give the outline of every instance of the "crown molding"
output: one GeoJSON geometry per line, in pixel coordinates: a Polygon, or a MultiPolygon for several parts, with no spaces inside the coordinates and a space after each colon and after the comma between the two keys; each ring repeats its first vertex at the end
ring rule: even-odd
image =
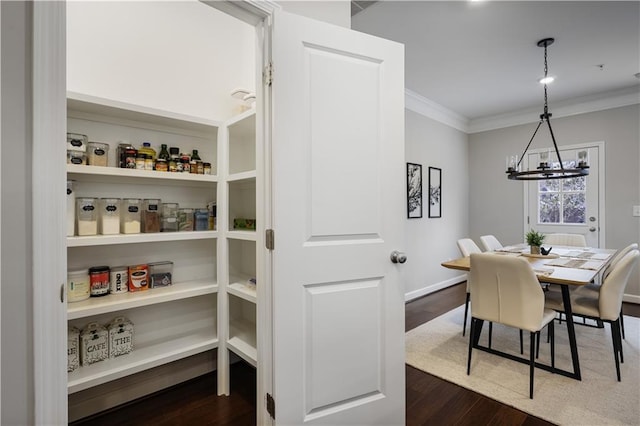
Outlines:
{"type": "Polygon", "coordinates": [[[405,108],[466,133],[469,133],[469,120],[465,117],[434,102],[408,89],[405,89],[405,108]]]}
{"type": "MultiPolygon", "coordinates": [[[[470,120],[463,116],[436,103],[408,89],[405,89],[405,108],[461,131],[470,134],[536,122],[539,120],[540,108],[534,108],[522,110],[510,113],[470,120]]],[[[553,108],[553,118],[558,118],[622,107],[636,104],[640,104],[640,86],[635,86],[627,89],[576,98],[556,103],[553,108]]]]}
{"type": "MultiPolygon", "coordinates": [[[[553,119],[616,108],[640,103],[640,86],[621,90],[576,98],[556,103],[552,109],[553,119]]],[[[517,112],[470,120],[467,133],[471,134],[486,131],[536,122],[539,120],[540,112],[539,108],[517,111],[517,112]]]]}

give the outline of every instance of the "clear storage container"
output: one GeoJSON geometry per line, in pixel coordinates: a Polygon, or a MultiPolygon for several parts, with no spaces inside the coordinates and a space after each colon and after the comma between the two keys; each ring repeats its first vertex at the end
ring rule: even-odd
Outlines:
{"type": "Polygon", "coordinates": [[[106,167],[108,164],[108,159],[109,145],[105,143],[97,142],[89,142],[87,145],[87,164],[89,165],[106,167]]]}
{"type": "Polygon", "coordinates": [[[165,218],[161,218],[161,232],[177,232],[178,230],[178,219],[175,217],[169,217],[165,218]]]}
{"type": "Polygon", "coordinates": [[[194,209],[190,208],[180,208],[178,211],[178,227],[179,231],[194,231],[194,209]]]}
{"type": "Polygon", "coordinates": [[[97,235],[98,227],[98,198],[83,197],[76,199],[77,232],[79,236],[84,236],[97,235]]]}
{"type": "Polygon", "coordinates": [[[121,233],[125,234],[140,233],[141,229],[141,200],[137,198],[127,198],[122,200],[121,229],[121,233]]]}
{"type": "Polygon", "coordinates": [[[105,235],[120,234],[120,199],[116,198],[101,198],[99,203],[100,207],[100,234],[105,235]]]}
{"type": "Polygon", "coordinates": [[[171,285],[172,283],[173,262],[169,261],[164,261],[160,262],[149,263],[148,265],[151,285],[150,283],[151,288],[164,287],[171,285]]]}
{"type": "Polygon", "coordinates": [[[205,231],[209,229],[209,211],[205,207],[200,209],[196,209],[194,213],[194,231],[205,231]]]}
{"type": "Polygon", "coordinates": [[[161,210],[162,207],[160,199],[143,199],[142,218],[142,232],[148,233],[160,232],[161,210]]]}
{"type": "Polygon", "coordinates": [[[75,133],[67,133],[67,150],[76,151],[86,152],[88,141],[87,135],[75,133]]]}

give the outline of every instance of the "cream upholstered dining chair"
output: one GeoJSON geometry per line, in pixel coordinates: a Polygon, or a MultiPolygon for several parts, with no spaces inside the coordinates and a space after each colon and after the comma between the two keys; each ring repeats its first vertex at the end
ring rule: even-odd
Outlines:
{"type": "MultiPolygon", "coordinates": [[[[621,381],[620,368],[620,362],[624,362],[623,356],[620,323],[621,310],[623,295],[631,273],[640,256],[640,250],[631,250],[613,266],[612,270],[605,278],[598,292],[584,288],[578,288],[570,294],[573,315],[604,321],[610,323],[614,352],[614,356],[618,381],[621,381]]],[[[547,292],[545,296],[545,307],[563,313],[564,307],[561,296],[557,292],[547,292]]]]}
{"type": "MultiPolygon", "coordinates": [[[[481,253],[482,251],[478,246],[472,239],[468,238],[464,238],[457,241],[457,245],[462,256],[465,257],[469,256],[473,253],[481,253]]],[[[469,273],[467,274],[466,295],[465,308],[463,328],[463,336],[465,336],[467,320],[468,316],[468,310],[470,299],[469,273]]]]}
{"type": "Polygon", "coordinates": [[[498,256],[488,253],[471,254],[470,284],[471,302],[471,330],[470,334],[467,373],[470,374],[472,350],[475,337],[480,331],[480,320],[488,321],[502,324],[530,332],[530,354],[529,358],[530,374],[529,395],[533,399],[533,391],[536,345],[539,344],[539,333],[542,328],[548,326],[551,348],[551,365],[553,370],[555,366],[554,331],[553,327],[555,312],[550,309],[545,309],[545,299],[544,294],[533,269],[528,261],[520,257],[504,256],[498,256]]]}
{"type": "MultiPolygon", "coordinates": [[[[595,292],[599,292],[601,285],[603,281],[611,272],[616,264],[628,253],[633,250],[638,250],[638,243],[632,243],[626,247],[616,253],[616,255],[612,258],[611,262],[607,265],[601,275],[600,283],[595,283],[593,282],[581,288],[586,290],[580,290],[584,292],[588,290],[587,289],[595,292]]],[[[620,325],[621,329],[622,339],[626,339],[625,338],[624,318],[622,308],[621,306],[620,317],[620,325]]]]}
{"type": "Polygon", "coordinates": [[[546,234],[545,237],[544,244],[550,246],[567,246],[586,247],[587,245],[584,235],[580,234],[556,233],[546,234]]]}
{"type": "Polygon", "coordinates": [[[503,248],[503,246],[497,238],[493,235],[485,235],[480,237],[481,243],[484,249],[484,251],[495,251],[503,248]]]}

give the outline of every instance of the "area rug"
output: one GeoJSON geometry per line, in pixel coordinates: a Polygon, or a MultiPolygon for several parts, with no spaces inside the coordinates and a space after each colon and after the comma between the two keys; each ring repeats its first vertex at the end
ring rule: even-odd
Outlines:
{"type": "MultiPolygon", "coordinates": [[[[624,316],[626,338],[623,342],[624,362],[621,366],[621,382],[617,382],[609,324],[603,329],[575,325],[582,377],[579,381],[536,368],[534,383],[534,400],[529,399],[529,366],[478,350],[473,350],[470,376],[466,375],[469,324],[466,337],[462,336],[464,305],[406,333],[406,364],[553,423],[564,425],[640,425],[640,319],[624,316]]],[[[519,331],[496,324],[493,329],[492,348],[519,355],[519,331]]],[[[556,366],[571,371],[571,361],[566,326],[556,322],[556,366]]],[[[550,351],[545,329],[542,334],[539,362],[550,364],[550,351]]],[[[487,345],[487,325],[485,324],[480,344],[487,345]]],[[[524,354],[528,356],[528,333],[524,333],[524,354]]]]}

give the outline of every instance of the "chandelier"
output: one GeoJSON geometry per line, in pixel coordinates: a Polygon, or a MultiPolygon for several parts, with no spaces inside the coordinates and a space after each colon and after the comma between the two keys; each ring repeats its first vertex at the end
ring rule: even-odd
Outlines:
{"type": "Polygon", "coordinates": [[[511,180],[539,180],[572,178],[577,177],[589,175],[588,157],[587,151],[579,151],[576,160],[576,167],[570,168],[566,168],[563,163],[550,122],[550,118],[552,114],[548,112],[547,84],[548,82],[547,47],[554,43],[554,38],[546,38],[541,40],[536,44],[540,47],[544,47],[544,77],[541,81],[544,85],[544,107],[543,114],[540,115],[540,120],[520,159],[516,155],[507,157],[507,177],[511,180]],[[520,165],[540,127],[545,122],[547,123],[559,165],[555,168],[550,161],[550,149],[539,154],[540,161],[536,169],[532,170],[520,170],[520,165]]]}

